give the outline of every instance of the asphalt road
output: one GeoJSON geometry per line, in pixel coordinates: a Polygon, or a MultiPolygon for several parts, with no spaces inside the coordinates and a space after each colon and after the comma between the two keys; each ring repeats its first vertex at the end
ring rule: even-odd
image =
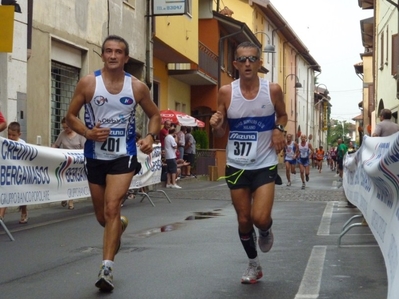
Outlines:
{"type": "MultiPolygon", "coordinates": [[[[121,249],[115,260],[114,277],[115,290],[110,294],[100,293],[94,286],[102,258],[102,228],[96,223],[90,201],[84,200],[77,202],[73,211],[62,208],[59,203],[43,206],[29,207],[29,223],[25,225],[18,224],[18,212],[6,213],[6,224],[15,239],[11,241],[0,226],[0,299],[37,298],[45,299],[72,298],[136,298],[140,299],[211,298],[324,299],[330,298],[371,299],[386,298],[387,286],[386,272],[382,255],[374,238],[367,226],[354,227],[342,239],[342,245],[338,247],[338,238],[344,224],[349,218],[360,213],[356,208],[347,208],[343,192],[333,171],[325,170],[320,174],[313,170],[306,190],[300,190],[301,184],[298,177],[289,188],[284,185],[276,187],[276,199],[273,212],[275,244],[269,253],[259,253],[264,276],[256,285],[241,285],[240,278],[247,265],[247,258],[238,238],[235,212],[229,198],[229,192],[223,181],[210,182],[203,178],[181,180],[182,190],[158,188],[167,192],[172,202],[168,202],[161,192],[150,193],[155,208],[145,199],[140,203],[141,196],[126,202],[121,212],[129,218],[130,223],[123,236],[121,249]]],[[[279,171],[285,184],[285,174],[279,171]]]]}

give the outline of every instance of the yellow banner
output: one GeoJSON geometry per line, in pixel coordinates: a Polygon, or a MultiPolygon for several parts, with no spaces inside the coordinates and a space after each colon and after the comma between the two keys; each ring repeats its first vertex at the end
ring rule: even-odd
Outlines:
{"type": "Polygon", "coordinates": [[[328,121],[327,117],[328,109],[328,102],[324,101],[323,104],[323,131],[327,131],[328,127],[328,121]]]}
{"type": "Polygon", "coordinates": [[[14,22],[14,11],[15,7],[12,5],[1,5],[0,8],[0,52],[7,52],[11,53],[13,48],[13,44],[14,22]]]}

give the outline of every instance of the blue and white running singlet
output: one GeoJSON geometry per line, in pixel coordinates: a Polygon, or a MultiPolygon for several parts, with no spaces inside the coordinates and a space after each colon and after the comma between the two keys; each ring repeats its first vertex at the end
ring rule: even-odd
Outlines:
{"type": "Polygon", "coordinates": [[[85,157],[103,160],[112,160],[124,156],[132,156],[137,155],[135,136],[135,112],[136,102],[133,95],[131,75],[125,72],[125,75],[123,88],[119,94],[111,94],[106,89],[101,74],[101,70],[94,71],[96,82],[95,92],[92,99],[89,103],[85,104],[85,124],[90,130],[99,122],[102,127],[111,129],[110,134],[106,141],[102,142],[98,142],[91,140],[87,140],[85,144],[84,153],[85,157]]]}
{"type": "Polygon", "coordinates": [[[285,161],[291,161],[295,159],[295,152],[296,150],[295,145],[293,141],[291,141],[291,143],[287,145],[286,144],[285,151],[285,161]]]}
{"type": "Polygon", "coordinates": [[[298,146],[299,148],[300,158],[309,158],[310,153],[310,149],[308,143],[307,141],[304,146],[300,142],[298,146]]]}
{"type": "Polygon", "coordinates": [[[232,87],[232,92],[231,103],[227,110],[227,117],[230,130],[228,138],[227,151],[227,164],[236,168],[243,169],[258,169],[276,165],[278,161],[275,149],[270,147],[271,143],[272,133],[275,127],[275,119],[276,119],[274,106],[271,100],[269,86],[269,81],[259,78],[260,82],[258,93],[254,99],[250,100],[245,99],[240,88],[240,79],[236,80],[231,83],[232,87]]]}

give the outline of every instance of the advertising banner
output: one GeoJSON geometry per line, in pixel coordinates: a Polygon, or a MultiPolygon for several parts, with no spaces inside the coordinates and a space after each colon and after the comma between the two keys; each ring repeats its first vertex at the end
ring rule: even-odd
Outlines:
{"type": "Polygon", "coordinates": [[[399,206],[398,202],[399,194],[399,133],[395,134],[387,137],[371,137],[365,136],[362,145],[356,153],[345,155],[344,165],[343,186],[347,199],[361,211],[378,243],[385,260],[388,280],[388,299],[398,298],[399,294],[399,268],[398,264],[399,246],[399,206]]]}
{"type": "MultiPolygon", "coordinates": [[[[83,150],[75,150],[59,149],[28,144],[21,143],[0,137],[0,207],[4,207],[35,204],[46,203],[79,198],[90,197],[89,189],[86,174],[84,170],[84,159],[83,150]]],[[[138,150],[138,159],[142,167],[139,173],[134,176],[131,184],[131,188],[138,188],[155,184],[161,181],[162,162],[161,159],[161,150],[160,146],[155,146],[151,155],[147,155],[138,150]]]]}

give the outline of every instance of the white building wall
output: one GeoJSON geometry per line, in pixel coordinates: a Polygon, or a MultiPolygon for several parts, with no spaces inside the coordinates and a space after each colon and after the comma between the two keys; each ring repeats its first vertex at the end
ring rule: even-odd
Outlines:
{"type": "Polygon", "coordinates": [[[392,75],[392,35],[397,34],[398,32],[398,15],[397,8],[385,0],[378,0],[378,5],[377,14],[376,43],[375,55],[376,59],[375,65],[376,75],[376,98],[374,120],[378,117],[378,109],[380,101],[382,100],[384,104],[384,108],[390,109],[394,112],[398,112],[399,101],[396,97],[396,91],[397,89],[396,80],[392,75]]]}

